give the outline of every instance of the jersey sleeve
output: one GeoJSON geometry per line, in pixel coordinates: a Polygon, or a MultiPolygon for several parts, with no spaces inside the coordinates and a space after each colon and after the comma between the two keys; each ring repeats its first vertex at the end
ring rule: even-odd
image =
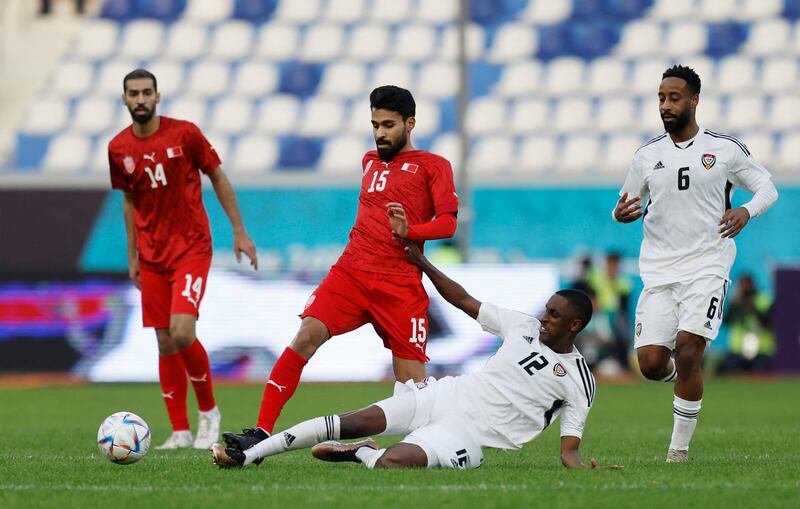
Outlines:
{"type": "Polygon", "coordinates": [[[777,199],[778,194],[770,175],[767,169],[755,161],[749,153],[737,146],[732,148],[731,164],[728,170],[728,179],[735,186],[746,190],[754,195],[752,199],[743,205],[748,211],[751,217],[759,215],[768,209],[777,199]]]}
{"type": "Polygon", "coordinates": [[[216,151],[195,124],[190,124],[190,128],[189,147],[194,163],[203,173],[207,174],[211,173],[221,166],[221,161],[216,151]]]}
{"type": "Polygon", "coordinates": [[[582,435],[589,412],[591,407],[585,405],[578,401],[567,401],[563,408],[560,420],[560,436],[573,436],[582,439],[582,435]]]}
{"type": "Polygon", "coordinates": [[[561,431],[561,436],[573,436],[581,438],[586,421],[594,399],[596,385],[595,380],[584,359],[579,358],[567,368],[577,371],[578,376],[574,378],[575,382],[573,396],[567,400],[562,412],[560,425],[561,431]]]}
{"type": "Polygon", "coordinates": [[[439,216],[443,214],[450,213],[457,214],[458,210],[458,196],[455,189],[452,167],[448,161],[442,158],[434,164],[428,174],[428,180],[430,192],[433,199],[435,215],[439,216]]]}
{"type": "Polygon", "coordinates": [[[108,151],[108,156],[111,185],[112,189],[121,190],[125,192],[131,192],[131,185],[130,181],[122,167],[116,159],[109,144],[108,151]]]}
{"type": "Polygon", "coordinates": [[[483,302],[479,309],[477,320],[484,330],[505,340],[508,336],[511,330],[522,325],[530,324],[532,329],[536,319],[530,316],[520,312],[506,309],[489,302],[483,302]]]}
{"type": "MultiPolygon", "coordinates": [[[[636,152],[630,167],[625,181],[619,192],[621,198],[626,192],[629,200],[636,197],[641,197],[642,206],[645,206],[649,197],[649,191],[645,183],[643,167],[643,157],[640,150],[636,152]]],[[[612,210],[612,217],[616,220],[613,209],[612,210]]]]}

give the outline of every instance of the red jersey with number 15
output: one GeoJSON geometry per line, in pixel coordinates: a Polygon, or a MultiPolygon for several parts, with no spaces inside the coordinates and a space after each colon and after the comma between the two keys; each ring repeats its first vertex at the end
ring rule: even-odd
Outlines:
{"type": "Polygon", "coordinates": [[[137,246],[141,268],[153,271],[169,271],[184,263],[193,259],[211,256],[212,244],[208,218],[202,200],[200,171],[207,174],[216,170],[221,164],[219,157],[196,125],[190,122],[161,116],[158,131],[144,138],[135,136],[131,125],[115,136],[108,145],[108,153],[112,188],[122,190],[132,197],[137,246]]]}
{"type": "Polygon", "coordinates": [[[444,157],[422,150],[412,150],[399,153],[390,161],[383,161],[374,150],[367,153],[362,160],[362,182],[359,199],[359,205],[355,224],[349,235],[350,240],[336,265],[371,272],[394,275],[413,275],[419,277],[420,269],[405,259],[403,245],[393,238],[386,207],[388,202],[397,202],[403,204],[409,225],[428,223],[436,216],[458,212],[458,197],[455,190],[451,165],[444,157]]]}

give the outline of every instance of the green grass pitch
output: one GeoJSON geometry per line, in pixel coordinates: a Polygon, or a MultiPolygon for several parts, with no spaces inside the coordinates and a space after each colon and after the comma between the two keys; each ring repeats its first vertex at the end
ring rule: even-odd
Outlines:
{"type": "MultiPolygon", "coordinates": [[[[644,382],[625,385],[600,384],[582,444],[584,458],[595,456],[603,463],[623,463],[624,471],[568,471],[561,466],[558,453],[558,422],[520,452],[487,450],[482,468],[466,471],[444,470],[370,471],[357,464],[331,464],[315,461],[306,450],[267,459],[260,467],[218,471],[205,451],[151,451],[141,462],[128,466],[115,465],[101,457],[95,444],[96,431],[104,416],[125,409],[143,416],[151,426],[154,446],[165,439],[169,428],[156,384],[109,384],[29,389],[0,388],[0,508],[33,507],[163,507],[261,507],[391,508],[568,507],[704,508],[709,507],[800,507],[800,380],[780,379],[768,381],[709,380],[689,464],[669,465],[663,463],[672,427],[671,385],[644,382]]],[[[387,384],[304,384],[286,407],[278,429],[306,418],[357,408],[387,396],[392,388],[387,384]]],[[[261,386],[221,386],[217,390],[225,430],[252,425],[260,398],[261,386]]],[[[393,443],[397,438],[380,438],[383,444],[393,443]]]]}

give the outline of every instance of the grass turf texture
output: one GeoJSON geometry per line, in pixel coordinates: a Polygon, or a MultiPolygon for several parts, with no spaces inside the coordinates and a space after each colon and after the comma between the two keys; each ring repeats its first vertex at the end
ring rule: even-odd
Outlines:
{"type": "MultiPolygon", "coordinates": [[[[357,464],[329,464],[314,460],[306,450],[269,458],[259,467],[221,471],[211,465],[209,453],[194,450],[162,451],[152,449],[140,463],[127,466],[115,465],[100,456],[94,441],[101,419],[116,411],[131,410],[147,420],[154,435],[152,446],[160,444],[170,432],[157,385],[120,384],[28,389],[0,389],[0,507],[286,507],[367,508],[562,507],[800,507],[800,404],[800,383],[795,380],[751,381],[712,380],[706,383],[706,396],[688,464],[666,465],[664,461],[672,426],[672,385],[662,384],[600,385],[581,448],[586,460],[595,455],[602,463],[623,463],[624,471],[568,471],[559,464],[558,421],[537,440],[517,452],[486,450],[484,466],[475,470],[370,471],[357,464]]],[[[304,384],[284,410],[278,429],[306,418],[354,409],[385,397],[392,388],[387,384],[304,384]]],[[[254,386],[221,386],[216,389],[226,431],[253,424],[262,389],[254,386]]],[[[380,437],[379,441],[386,446],[397,439],[380,437]]]]}

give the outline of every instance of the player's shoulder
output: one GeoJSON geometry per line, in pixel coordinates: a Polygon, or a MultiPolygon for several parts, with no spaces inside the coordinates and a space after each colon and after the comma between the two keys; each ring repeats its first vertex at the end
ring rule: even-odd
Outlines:
{"type": "Polygon", "coordinates": [[[177,131],[195,133],[199,133],[200,131],[199,127],[191,121],[169,117],[161,116],[161,124],[160,128],[166,131],[177,131]]]}
{"type": "Polygon", "coordinates": [[[118,149],[125,146],[130,142],[133,135],[132,132],[132,127],[133,126],[129,125],[118,132],[108,143],[108,147],[109,151],[118,149]]]}
{"type": "Polygon", "coordinates": [[[563,369],[572,371],[573,375],[571,379],[574,383],[579,400],[583,400],[587,407],[591,407],[596,393],[596,381],[585,359],[576,348],[573,353],[568,355],[567,367],[562,366],[563,369]]]}
{"type": "Polygon", "coordinates": [[[657,136],[651,138],[643,144],[637,148],[634,155],[640,157],[648,155],[657,152],[660,148],[662,142],[667,138],[668,134],[665,132],[657,136]]]}
{"type": "Polygon", "coordinates": [[[704,129],[702,135],[702,142],[704,146],[708,146],[716,148],[719,150],[726,150],[735,154],[738,153],[742,153],[746,156],[750,156],[749,150],[745,144],[737,138],[729,134],[707,129],[704,129]]]}
{"type": "Polygon", "coordinates": [[[452,172],[452,168],[450,162],[444,157],[438,154],[424,150],[416,150],[404,156],[404,161],[416,164],[424,168],[428,171],[452,172]]]}

